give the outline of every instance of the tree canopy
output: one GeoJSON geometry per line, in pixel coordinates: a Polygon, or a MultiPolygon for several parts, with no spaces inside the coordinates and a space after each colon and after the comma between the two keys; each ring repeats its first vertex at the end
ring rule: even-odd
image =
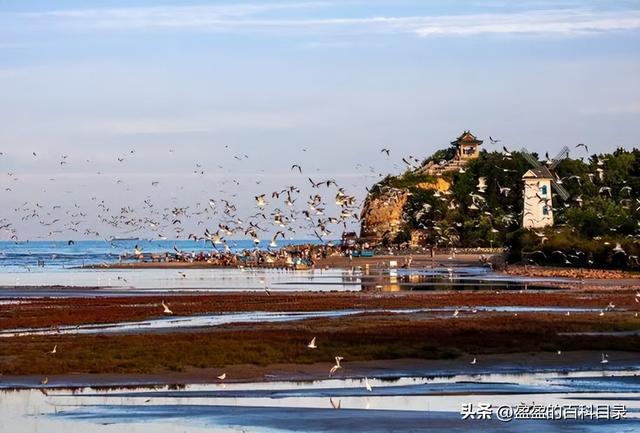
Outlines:
{"type": "MultiPolygon", "coordinates": [[[[554,226],[543,229],[529,230],[522,229],[524,173],[533,166],[518,152],[506,153],[482,151],[478,158],[472,160],[461,170],[445,172],[442,176],[452,187],[448,190],[441,191],[424,185],[435,181],[434,177],[423,174],[418,170],[410,170],[399,176],[388,176],[371,190],[379,194],[384,193],[386,187],[407,190],[410,194],[405,206],[402,229],[396,238],[397,242],[408,240],[412,230],[421,229],[431,245],[463,247],[505,247],[509,249],[511,260],[526,260],[543,263],[589,266],[640,268],[638,260],[640,253],[640,150],[634,149],[630,151],[620,148],[609,154],[594,154],[586,158],[565,158],[555,168],[556,181],[569,192],[569,198],[565,201],[553,191],[554,226]],[[482,193],[478,187],[480,177],[485,179],[486,188],[482,193]]],[[[435,160],[452,152],[444,149],[425,161],[435,160]]]]}

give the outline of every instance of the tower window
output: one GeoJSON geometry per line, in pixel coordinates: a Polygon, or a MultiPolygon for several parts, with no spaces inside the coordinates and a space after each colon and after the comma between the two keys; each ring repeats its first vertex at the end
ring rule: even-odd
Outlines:
{"type": "Polygon", "coordinates": [[[544,185],[539,188],[540,195],[545,196],[548,194],[548,190],[547,185],[544,185]]]}

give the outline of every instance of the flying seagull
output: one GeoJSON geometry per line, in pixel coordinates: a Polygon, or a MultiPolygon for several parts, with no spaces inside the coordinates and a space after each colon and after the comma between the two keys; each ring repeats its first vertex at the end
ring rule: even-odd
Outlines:
{"type": "Polygon", "coordinates": [[[584,147],[584,148],[587,153],[589,152],[588,147],[587,145],[583,143],[580,143],[575,146],[576,148],[580,147],[584,147]]]}
{"type": "Polygon", "coordinates": [[[307,346],[308,348],[313,349],[317,348],[316,341],[316,337],[313,337],[309,344],[307,346]]]}
{"type": "Polygon", "coordinates": [[[329,374],[331,375],[335,373],[338,369],[342,368],[341,364],[340,366],[340,362],[344,358],[340,356],[336,356],[335,359],[335,364],[330,370],[329,374]]]}

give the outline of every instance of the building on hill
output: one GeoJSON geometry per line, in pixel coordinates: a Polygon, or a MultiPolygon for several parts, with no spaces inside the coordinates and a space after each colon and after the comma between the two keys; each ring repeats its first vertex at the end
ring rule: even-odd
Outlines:
{"type": "Polygon", "coordinates": [[[482,140],[478,140],[470,131],[466,130],[454,141],[450,143],[455,146],[457,151],[456,159],[461,160],[465,160],[477,158],[479,155],[480,147],[483,142],[482,140]]]}
{"type": "Polygon", "coordinates": [[[551,184],[554,177],[548,168],[544,166],[540,166],[529,170],[523,175],[524,189],[523,227],[527,229],[541,228],[553,225],[554,221],[553,217],[552,196],[551,184]]]}
{"type": "Polygon", "coordinates": [[[478,157],[480,153],[480,147],[483,142],[482,140],[478,140],[476,136],[466,129],[456,140],[451,142],[455,150],[453,158],[446,161],[432,161],[426,165],[421,170],[423,173],[434,176],[440,176],[446,172],[459,170],[465,166],[469,161],[478,157]]]}

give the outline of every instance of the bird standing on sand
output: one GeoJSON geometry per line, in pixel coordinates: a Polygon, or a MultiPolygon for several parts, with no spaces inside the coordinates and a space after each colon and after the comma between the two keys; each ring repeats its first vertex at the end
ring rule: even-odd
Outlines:
{"type": "Polygon", "coordinates": [[[308,348],[313,349],[317,348],[316,341],[316,337],[313,337],[312,339],[307,346],[308,348]]]}
{"type": "Polygon", "coordinates": [[[173,313],[165,303],[164,300],[161,302],[163,309],[163,313],[166,314],[172,315],[173,313]]]}
{"type": "Polygon", "coordinates": [[[335,359],[335,364],[330,370],[329,374],[332,375],[339,369],[343,367],[340,365],[340,361],[344,358],[340,356],[336,356],[335,359]]]}

